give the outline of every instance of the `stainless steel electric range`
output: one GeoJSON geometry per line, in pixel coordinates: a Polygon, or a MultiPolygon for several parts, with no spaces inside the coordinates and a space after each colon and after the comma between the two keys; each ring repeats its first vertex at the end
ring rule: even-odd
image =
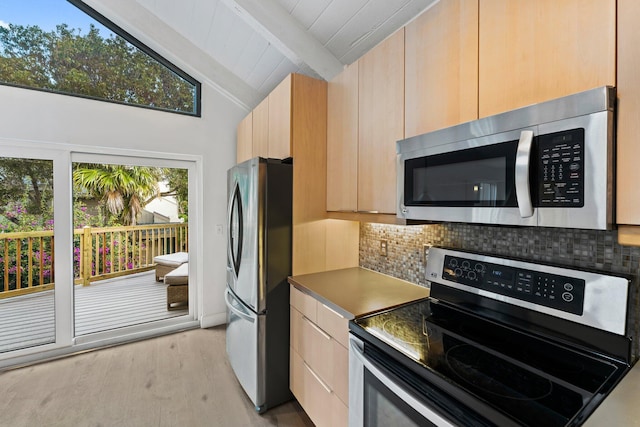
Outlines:
{"type": "Polygon", "coordinates": [[[631,340],[628,329],[629,278],[440,248],[431,248],[426,274],[431,284],[431,297],[350,322],[350,381],[349,426],[355,426],[574,426],[582,424],[631,367],[631,340]]]}

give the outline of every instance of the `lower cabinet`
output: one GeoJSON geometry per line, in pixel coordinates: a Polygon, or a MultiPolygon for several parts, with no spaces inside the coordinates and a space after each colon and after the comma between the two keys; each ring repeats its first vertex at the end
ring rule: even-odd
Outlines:
{"type": "Polygon", "coordinates": [[[348,359],[347,342],[343,342],[348,336],[348,320],[312,297],[291,286],[290,369],[290,388],[300,404],[316,426],[348,426],[348,359]]]}

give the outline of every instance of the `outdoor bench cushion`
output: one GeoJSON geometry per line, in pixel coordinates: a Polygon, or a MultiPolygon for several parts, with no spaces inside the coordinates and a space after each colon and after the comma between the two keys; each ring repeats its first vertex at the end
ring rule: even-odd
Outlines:
{"type": "Polygon", "coordinates": [[[177,267],[187,262],[188,262],[188,253],[184,252],[178,252],[170,254],[155,256],[153,259],[154,263],[170,267],[177,267]]]}
{"type": "Polygon", "coordinates": [[[188,284],[188,263],[184,263],[175,269],[170,272],[166,273],[164,277],[164,283],[168,285],[181,285],[188,284]]]}

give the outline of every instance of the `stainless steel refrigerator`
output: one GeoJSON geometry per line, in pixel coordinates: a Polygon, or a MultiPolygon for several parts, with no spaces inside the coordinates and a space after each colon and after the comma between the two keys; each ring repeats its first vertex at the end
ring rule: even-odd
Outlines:
{"type": "Polygon", "coordinates": [[[292,398],[289,388],[289,286],[286,279],[291,273],[292,217],[292,164],[279,160],[257,157],[239,164],[228,171],[228,229],[227,284],[225,295],[227,310],[226,350],[231,365],[241,385],[260,413],[292,398]]]}

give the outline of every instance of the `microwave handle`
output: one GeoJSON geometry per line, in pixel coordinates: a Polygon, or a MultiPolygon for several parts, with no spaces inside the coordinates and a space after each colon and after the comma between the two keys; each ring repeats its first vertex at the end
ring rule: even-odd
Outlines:
{"type": "Polygon", "coordinates": [[[530,172],[530,159],[533,137],[533,131],[524,129],[521,133],[517,148],[515,168],[515,185],[517,201],[521,217],[525,218],[533,216],[533,208],[531,199],[530,184],[529,180],[530,172]]]}

